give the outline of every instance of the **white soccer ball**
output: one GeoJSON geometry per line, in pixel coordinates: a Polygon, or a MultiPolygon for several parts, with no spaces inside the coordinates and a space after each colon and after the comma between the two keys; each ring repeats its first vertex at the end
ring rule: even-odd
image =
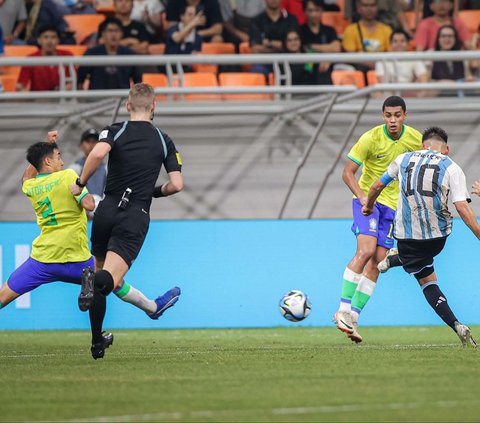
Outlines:
{"type": "Polygon", "coordinates": [[[291,290],[284,295],[281,300],[279,305],[280,312],[284,318],[290,321],[294,322],[298,322],[303,320],[310,315],[311,308],[311,304],[306,294],[299,290],[291,290]]]}

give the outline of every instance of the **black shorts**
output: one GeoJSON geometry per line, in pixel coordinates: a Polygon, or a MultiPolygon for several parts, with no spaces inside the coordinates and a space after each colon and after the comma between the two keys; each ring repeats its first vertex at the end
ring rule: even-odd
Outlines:
{"type": "Polygon", "coordinates": [[[131,201],[125,210],[119,209],[118,205],[120,198],[108,197],[101,201],[95,213],[93,221],[91,238],[92,246],[92,254],[96,257],[104,259],[108,250],[114,252],[121,256],[130,267],[138,255],[142,246],[148,231],[150,220],[148,205],[131,201]]]}
{"type": "Polygon", "coordinates": [[[426,277],[434,272],[433,262],[435,256],[439,254],[444,248],[447,237],[430,240],[397,240],[397,245],[401,262],[405,271],[419,279],[426,277]]]}

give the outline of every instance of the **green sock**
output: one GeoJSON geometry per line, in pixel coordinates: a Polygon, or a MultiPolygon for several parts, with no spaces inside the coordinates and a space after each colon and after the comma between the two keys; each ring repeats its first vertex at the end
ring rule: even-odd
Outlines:
{"type": "Polygon", "coordinates": [[[359,315],[372,295],[376,285],[377,284],[364,276],[362,276],[358,284],[357,289],[352,299],[351,304],[351,308],[353,317],[357,319],[359,315]]]}
{"type": "Polygon", "coordinates": [[[351,303],[353,297],[356,292],[357,286],[361,278],[361,274],[357,274],[347,267],[346,266],[343,276],[342,288],[340,304],[339,311],[350,311],[351,303]]]}
{"type": "Polygon", "coordinates": [[[3,307],[3,305],[0,301],[0,309],[4,308],[3,307]]]}

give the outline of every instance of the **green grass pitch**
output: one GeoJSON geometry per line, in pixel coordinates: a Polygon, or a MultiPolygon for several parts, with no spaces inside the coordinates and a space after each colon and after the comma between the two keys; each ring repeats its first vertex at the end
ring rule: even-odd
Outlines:
{"type": "MultiPolygon", "coordinates": [[[[429,327],[392,327],[361,328],[365,342],[359,346],[351,344],[342,333],[333,328],[287,328],[236,330],[196,330],[114,331],[115,341],[103,360],[93,361],[89,351],[89,335],[87,331],[29,332],[0,332],[0,421],[86,421],[102,422],[181,421],[197,422],[324,421],[480,421],[480,349],[462,348],[456,335],[446,326],[429,327]]],[[[473,333],[480,334],[480,327],[472,327],[473,333]]]]}

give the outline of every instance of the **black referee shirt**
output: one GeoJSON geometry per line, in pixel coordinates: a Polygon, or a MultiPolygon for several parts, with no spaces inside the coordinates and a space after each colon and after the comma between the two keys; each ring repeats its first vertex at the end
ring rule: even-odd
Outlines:
{"type": "Polygon", "coordinates": [[[173,142],[167,134],[161,131],[149,122],[145,121],[125,121],[108,126],[100,133],[99,142],[108,142],[112,148],[109,154],[107,180],[104,194],[120,197],[127,188],[132,189],[131,200],[145,202],[149,205],[152,199],[153,190],[163,163],[167,172],[181,171],[181,160],[173,142]]]}

